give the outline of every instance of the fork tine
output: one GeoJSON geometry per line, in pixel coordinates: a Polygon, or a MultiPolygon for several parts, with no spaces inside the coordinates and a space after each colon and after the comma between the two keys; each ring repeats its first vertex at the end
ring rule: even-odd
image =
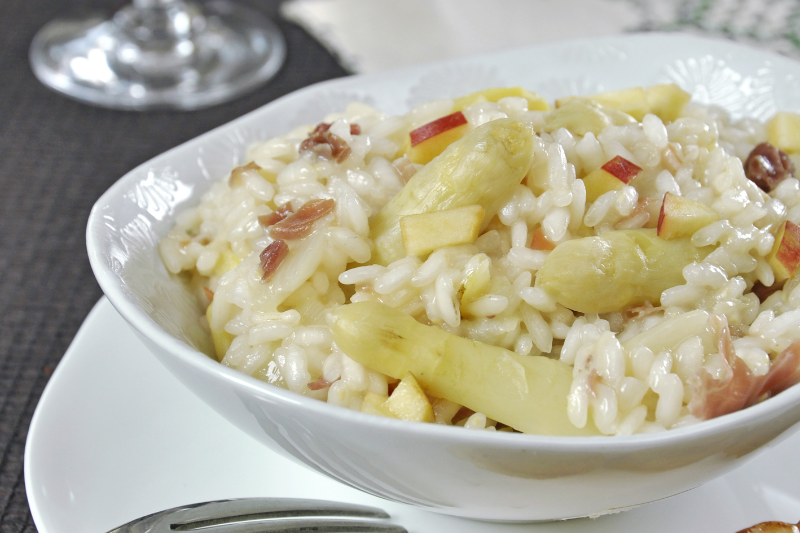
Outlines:
{"type": "Polygon", "coordinates": [[[342,520],[348,518],[379,519],[389,518],[388,514],[377,508],[353,504],[302,499],[246,498],[215,501],[177,507],[146,516],[114,529],[108,533],[167,533],[175,531],[195,531],[203,528],[208,532],[238,532],[245,533],[261,531],[304,531],[298,527],[315,527],[324,522],[331,527],[347,526],[351,529],[306,529],[305,531],[350,531],[401,532],[405,529],[379,522],[342,520]],[[256,529],[241,529],[256,525],[256,529]],[[337,519],[326,521],[322,518],[332,518],[337,519]],[[285,529],[291,525],[294,529],[285,529]],[[362,529],[352,529],[357,526],[362,529]]]}
{"type": "Polygon", "coordinates": [[[205,528],[197,531],[201,531],[205,533],[333,533],[407,533],[406,529],[397,525],[369,520],[344,520],[334,519],[305,518],[301,519],[281,519],[249,522],[229,523],[216,527],[205,528]]]}
{"type": "Polygon", "coordinates": [[[185,531],[228,522],[296,517],[348,517],[371,518],[389,518],[389,515],[380,509],[352,504],[324,501],[297,499],[250,498],[209,502],[195,506],[174,516],[171,520],[171,531],[185,531]]]}

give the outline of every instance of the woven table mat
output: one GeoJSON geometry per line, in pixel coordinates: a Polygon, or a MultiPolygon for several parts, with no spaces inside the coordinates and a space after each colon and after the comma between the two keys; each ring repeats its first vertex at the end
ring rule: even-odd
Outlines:
{"type": "Polygon", "coordinates": [[[122,112],[90,107],[51,92],[35,79],[28,64],[28,48],[35,32],[50,20],[90,10],[109,14],[126,3],[122,1],[2,0],[0,7],[0,533],[36,532],[28,507],[23,476],[24,445],[30,420],[47,380],[92,306],[102,294],[90,269],[85,246],[85,227],[91,206],[102,193],[122,175],[152,157],[299,88],[348,73],[303,29],[278,18],[278,1],[236,0],[268,15],[283,29],[289,51],[284,67],[272,82],[229,104],[192,112],[122,112]]]}

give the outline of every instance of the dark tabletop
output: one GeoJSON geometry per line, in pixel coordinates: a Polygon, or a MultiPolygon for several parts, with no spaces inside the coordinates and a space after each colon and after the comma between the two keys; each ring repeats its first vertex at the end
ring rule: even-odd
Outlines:
{"type": "Polygon", "coordinates": [[[122,175],[150,158],[303,86],[348,74],[329,53],[300,28],[279,18],[277,0],[237,0],[269,15],[282,28],[289,48],[286,63],[275,79],[255,91],[228,104],[191,112],[124,112],[91,107],[53,93],[36,80],[28,65],[28,48],[36,31],[50,20],[93,9],[109,13],[127,3],[122,0],[0,0],[0,533],[36,532],[27,504],[23,473],[23,456],[28,426],[44,386],[90,309],[102,295],[90,268],[86,252],[84,233],[89,212],[96,199],[122,175]]]}

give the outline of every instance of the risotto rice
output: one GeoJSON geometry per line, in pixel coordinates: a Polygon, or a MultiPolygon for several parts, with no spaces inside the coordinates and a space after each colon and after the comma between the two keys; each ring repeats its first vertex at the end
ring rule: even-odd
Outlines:
{"type": "MultiPolygon", "coordinates": [[[[249,148],[246,162],[210,188],[199,205],[178,214],[176,225],[160,243],[159,252],[168,271],[188,277],[208,309],[205,317],[221,363],[274,385],[349,409],[414,419],[407,408],[389,402],[402,393],[422,400],[431,415],[414,418],[478,429],[511,431],[518,428],[446,397],[414,393],[414,377],[400,381],[356,360],[336,343],[330,313],[348,304],[378,301],[429,326],[526,357],[546,357],[569,369],[564,401],[569,424],[608,435],[628,435],[680,427],[746,407],[800,381],[800,286],[794,277],[792,227],[800,222],[800,183],[793,175],[793,157],[771,147],[753,150],[768,140],[768,125],[749,118],[733,123],[723,110],[693,103],[675,86],[658,86],[646,95],[670,94],[674,100],[651,101],[647,109],[631,108],[626,91],[559,101],[556,109],[530,91],[496,88],[455,100],[443,99],[422,104],[402,116],[390,116],[358,102],[343,111],[249,148]],[[492,180],[485,194],[498,194],[495,202],[468,201],[424,209],[413,215],[473,206],[476,234],[463,238],[464,228],[430,227],[444,245],[413,255],[383,252],[376,244],[376,221],[416,174],[454,154],[459,144],[504,121],[530,132],[531,156],[507,190],[492,180]],[[635,240],[630,267],[621,257],[622,240],[635,240]],[[607,260],[596,259],[597,246],[610,250],[607,260]],[[666,248],[656,261],[651,246],[666,248]]],[[[416,245],[428,237],[404,233],[416,245]]]]}

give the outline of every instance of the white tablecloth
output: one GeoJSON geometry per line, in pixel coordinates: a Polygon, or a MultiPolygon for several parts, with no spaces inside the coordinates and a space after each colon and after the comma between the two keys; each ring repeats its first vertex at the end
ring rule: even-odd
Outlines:
{"type": "Polygon", "coordinates": [[[598,36],[637,31],[680,31],[725,37],[747,42],[800,58],[800,0],[292,0],[283,5],[283,15],[306,29],[336,55],[344,66],[354,73],[374,72],[409,65],[548,41],[598,36]]]}

